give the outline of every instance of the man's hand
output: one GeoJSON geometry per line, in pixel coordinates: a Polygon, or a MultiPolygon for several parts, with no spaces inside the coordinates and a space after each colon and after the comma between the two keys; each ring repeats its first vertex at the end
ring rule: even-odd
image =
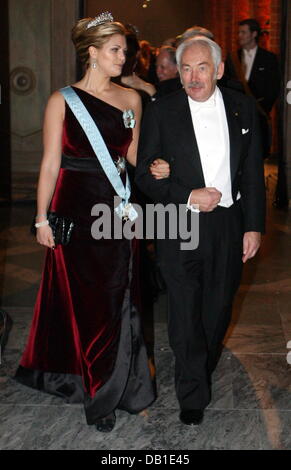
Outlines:
{"type": "Polygon", "coordinates": [[[244,264],[248,259],[249,259],[255,256],[260,246],[261,242],[261,233],[259,232],[249,231],[251,232],[246,232],[244,233],[243,242],[243,256],[242,260],[244,264]]]}
{"type": "Polygon", "coordinates": [[[210,212],[214,210],[217,206],[220,201],[222,196],[221,192],[216,189],[212,187],[206,187],[208,188],[203,188],[192,190],[189,203],[190,205],[195,204],[200,211],[205,212],[210,212]]]}
{"type": "Polygon", "coordinates": [[[168,178],[170,175],[170,167],[167,161],[164,160],[160,158],[157,159],[151,164],[149,170],[151,174],[155,179],[159,179],[168,178]]]}

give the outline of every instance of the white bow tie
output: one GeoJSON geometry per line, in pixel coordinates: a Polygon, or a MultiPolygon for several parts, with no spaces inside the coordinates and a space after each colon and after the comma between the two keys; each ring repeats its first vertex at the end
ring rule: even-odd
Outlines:
{"type": "Polygon", "coordinates": [[[214,108],[216,105],[214,96],[211,97],[211,98],[203,102],[199,102],[192,100],[191,101],[191,106],[193,111],[196,112],[200,110],[201,109],[210,108],[214,108]]]}

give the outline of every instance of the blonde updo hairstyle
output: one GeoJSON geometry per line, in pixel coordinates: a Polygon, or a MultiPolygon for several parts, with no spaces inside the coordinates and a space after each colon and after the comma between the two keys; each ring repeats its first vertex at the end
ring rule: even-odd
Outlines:
{"type": "Polygon", "coordinates": [[[118,22],[108,22],[87,28],[88,23],[95,18],[85,18],[78,21],[72,30],[72,40],[74,45],[76,49],[77,54],[82,64],[87,65],[89,64],[90,55],[88,50],[90,46],[100,49],[113,35],[118,34],[125,36],[126,31],[124,26],[118,22]]]}

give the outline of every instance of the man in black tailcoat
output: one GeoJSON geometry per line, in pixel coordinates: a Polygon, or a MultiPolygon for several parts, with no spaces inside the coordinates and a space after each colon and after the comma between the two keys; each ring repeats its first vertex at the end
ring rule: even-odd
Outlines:
{"type": "Polygon", "coordinates": [[[277,57],[274,53],[263,48],[259,47],[258,43],[261,31],[259,23],[254,19],[251,18],[240,21],[238,33],[238,40],[240,47],[232,56],[227,57],[225,71],[225,77],[240,80],[246,94],[251,95],[256,99],[259,113],[263,143],[263,154],[264,158],[268,157],[271,145],[272,136],[270,114],[274,104],[280,93],[281,77],[279,65],[277,57]]]}
{"type": "MultiPolygon", "coordinates": [[[[228,89],[218,89],[216,82],[223,74],[224,65],[221,61],[221,51],[219,46],[209,38],[198,36],[185,41],[177,48],[177,63],[184,88],[148,105],[143,120],[139,144],[136,182],[140,189],[155,202],[160,202],[164,205],[171,203],[187,212],[190,224],[192,220],[191,213],[199,214],[199,243],[196,249],[181,249],[180,238],[157,240],[159,264],[167,286],[168,294],[168,323],[169,341],[175,356],[175,380],[176,392],[180,407],[180,420],[185,424],[198,424],[202,422],[204,410],[211,400],[211,375],[217,363],[223,339],[231,318],[231,307],[234,295],[239,285],[243,263],[255,255],[260,245],[261,234],[264,230],[265,206],[265,193],[260,133],[255,100],[241,93],[228,89]],[[171,171],[170,177],[166,179],[155,179],[149,171],[152,162],[159,157],[168,161],[171,171]]],[[[195,223],[191,230],[198,229],[195,223]]]]}

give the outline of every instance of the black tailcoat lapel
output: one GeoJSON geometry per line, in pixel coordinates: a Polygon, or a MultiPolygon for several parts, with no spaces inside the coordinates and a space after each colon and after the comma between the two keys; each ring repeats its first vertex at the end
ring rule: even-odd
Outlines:
{"type": "Polygon", "coordinates": [[[176,99],[172,104],[170,108],[168,117],[169,129],[176,129],[176,133],[179,137],[179,142],[176,142],[176,147],[178,143],[179,151],[179,156],[186,166],[185,171],[185,175],[195,174],[195,181],[200,181],[202,188],[205,184],[201,162],[199,151],[193,125],[187,94],[184,91],[178,94],[176,99]],[[171,120],[174,120],[173,124],[171,126],[171,120]]]}
{"type": "Polygon", "coordinates": [[[240,158],[242,147],[242,129],[241,112],[241,108],[240,104],[229,95],[226,90],[221,89],[222,94],[224,102],[226,114],[228,125],[229,136],[230,150],[230,162],[231,180],[233,181],[237,170],[240,158]]]}

